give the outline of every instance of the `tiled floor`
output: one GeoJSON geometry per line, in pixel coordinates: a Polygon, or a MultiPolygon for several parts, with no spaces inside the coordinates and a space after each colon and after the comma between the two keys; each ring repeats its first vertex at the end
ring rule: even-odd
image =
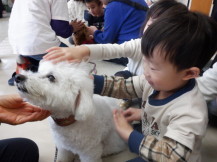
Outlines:
{"type": "MultiPolygon", "coordinates": [[[[54,157],[55,150],[55,146],[53,142],[52,137],[48,123],[47,118],[46,120],[32,123],[28,123],[16,126],[6,125],[8,124],[2,124],[0,127],[0,139],[8,138],[13,137],[25,137],[29,138],[33,140],[38,144],[40,152],[40,162],[52,162],[54,157]]],[[[10,77],[15,68],[15,55],[12,55],[12,51],[10,46],[8,42],[7,34],[8,24],[8,18],[0,19],[0,58],[2,61],[0,64],[0,95],[7,94],[16,93],[16,88],[14,87],[8,86],[7,81],[10,77]]],[[[205,138],[203,142],[202,154],[203,162],[217,162],[217,128],[208,127],[208,130],[205,138]]],[[[122,68],[121,66],[117,66],[113,65],[111,69],[110,63],[97,62],[97,69],[99,74],[101,73],[114,74],[114,72],[122,68]]],[[[123,162],[127,159],[136,156],[126,151],[117,155],[111,156],[104,159],[104,162],[123,162]]]]}

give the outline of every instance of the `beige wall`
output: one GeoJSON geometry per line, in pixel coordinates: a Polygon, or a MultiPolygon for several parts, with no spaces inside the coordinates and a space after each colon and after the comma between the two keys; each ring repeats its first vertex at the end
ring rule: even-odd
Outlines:
{"type": "Polygon", "coordinates": [[[212,0],[191,0],[190,10],[194,11],[198,11],[204,13],[208,15],[210,14],[210,11],[212,7],[212,0]]]}

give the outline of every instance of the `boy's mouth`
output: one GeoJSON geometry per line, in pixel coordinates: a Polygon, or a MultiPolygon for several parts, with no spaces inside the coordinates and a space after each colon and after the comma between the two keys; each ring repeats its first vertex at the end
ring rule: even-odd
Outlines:
{"type": "Polygon", "coordinates": [[[147,80],[150,85],[153,85],[153,82],[149,80],[147,80]]]}

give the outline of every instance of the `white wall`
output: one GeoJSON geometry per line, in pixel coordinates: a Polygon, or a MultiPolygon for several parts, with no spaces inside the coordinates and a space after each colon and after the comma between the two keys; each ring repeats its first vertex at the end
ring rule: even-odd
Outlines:
{"type": "Polygon", "coordinates": [[[182,3],[186,5],[189,3],[187,2],[191,0],[177,0],[177,1],[182,3]]]}

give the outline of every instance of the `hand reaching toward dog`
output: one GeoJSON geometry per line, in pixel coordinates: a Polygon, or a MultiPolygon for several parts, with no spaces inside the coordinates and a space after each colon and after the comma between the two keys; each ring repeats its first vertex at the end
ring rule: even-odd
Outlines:
{"type": "Polygon", "coordinates": [[[80,21],[82,20],[78,21],[77,19],[73,21],[72,20],[70,24],[71,24],[73,28],[73,32],[77,32],[78,31],[84,26],[84,22],[80,21]]]}
{"type": "Polygon", "coordinates": [[[141,109],[135,108],[129,108],[123,112],[124,115],[127,121],[131,123],[131,122],[136,121],[142,120],[141,119],[141,109]]]}
{"type": "Polygon", "coordinates": [[[94,35],[94,33],[97,29],[98,30],[95,26],[91,26],[87,28],[88,30],[89,35],[94,35]]]}
{"type": "Polygon", "coordinates": [[[46,118],[50,115],[50,112],[42,109],[36,106],[34,106],[26,102],[24,102],[22,98],[21,99],[19,95],[5,95],[0,97],[0,122],[9,124],[14,125],[21,124],[27,122],[38,121],[42,120],[46,118]]]}
{"type": "Polygon", "coordinates": [[[129,137],[133,130],[132,126],[128,123],[126,117],[125,119],[123,111],[119,110],[114,110],[113,112],[113,116],[116,129],[118,133],[121,137],[122,138],[126,141],[128,141],[129,137]]]}
{"type": "Polygon", "coordinates": [[[90,53],[90,51],[88,47],[84,46],[77,46],[75,47],[70,47],[72,48],[64,47],[54,47],[50,48],[47,50],[45,51],[49,54],[47,54],[42,58],[45,60],[50,60],[54,63],[57,63],[63,61],[73,62],[76,61],[80,62],[82,60],[89,57],[90,53]]]}

